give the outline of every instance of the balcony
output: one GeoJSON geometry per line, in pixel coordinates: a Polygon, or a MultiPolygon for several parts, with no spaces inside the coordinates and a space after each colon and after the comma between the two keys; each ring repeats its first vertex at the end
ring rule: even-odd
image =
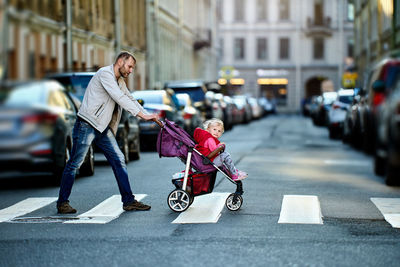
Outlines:
{"type": "Polygon", "coordinates": [[[205,47],[210,47],[211,45],[211,29],[209,29],[201,28],[196,31],[195,42],[194,40],[193,47],[195,51],[197,51],[205,47]]]}
{"type": "Polygon", "coordinates": [[[331,19],[330,17],[326,17],[319,19],[308,17],[307,20],[306,28],[304,30],[306,36],[310,37],[321,36],[328,37],[332,36],[333,29],[332,28],[331,23],[331,19]]]}

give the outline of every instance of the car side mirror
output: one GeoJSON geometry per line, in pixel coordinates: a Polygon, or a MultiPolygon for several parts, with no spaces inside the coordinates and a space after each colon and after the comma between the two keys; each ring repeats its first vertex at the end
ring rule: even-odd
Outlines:
{"type": "Polygon", "coordinates": [[[385,91],[385,82],[381,80],[377,80],[373,82],[372,87],[373,91],[376,93],[381,93],[385,91]]]}
{"type": "Polygon", "coordinates": [[[141,105],[143,106],[144,104],[144,100],[142,99],[137,99],[137,102],[141,105]]]}

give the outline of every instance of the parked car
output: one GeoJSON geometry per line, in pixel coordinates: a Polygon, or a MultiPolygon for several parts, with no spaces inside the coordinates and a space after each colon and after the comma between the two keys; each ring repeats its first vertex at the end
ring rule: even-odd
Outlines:
{"type": "Polygon", "coordinates": [[[386,167],[385,174],[386,172],[385,180],[387,185],[396,185],[400,184],[400,118],[400,74],[397,72],[397,78],[394,84],[393,89],[387,99],[386,110],[387,118],[385,121],[387,131],[386,132],[386,167]]]}
{"type": "Polygon", "coordinates": [[[376,150],[374,156],[374,170],[377,175],[384,175],[386,172],[386,183],[389,185],[396,185],[400,180],[399,176],[400,164],[398,163],[396,143],[395,141],[397,133],[396,128],[399,123],[396,119],[399,113],[398,98],[398,86],[400,86],[400,61],[392,63],[386,73],[385,81],[381,80],[376,80],[373,84],[374,90],[377,92],[384,92],[384,98],[375,111],[374,116],[376,128],[376,138],[375,142],[376,146],[376,150]]]}
{"type": "Polygon", "coordinates": [[[388,88],[387,84],[393,79],[393,69],[397,68],[400,64],[400,59],[390,58],[386,58],[376,64],[371,70],[368,76],[365,87],[368,95],[368,100],[364,108],[364,112],[360,122],[363,141],[362,144],[363,150],[368,153],[374,154],[377,145],[376,142],[378,119],[378,114],[380,107],[385,101],[388,92],[388,88]]]}
{"type": "Polygon", "coordinates": [[[251,105],[249,104],[247,96],[243,95],[237,95],[233,96],[233,98],[234,103],[240,108],[238,109],[243,109],[244,114],[243,123],[249,123],[252,119],[252,114],[251,105]]]}
{"type": "Polygon", "coordinates": [[[215,97],[215,93],[211,91],[207,91],[205,95],[205,98],[206,106],[211,108],[206,110],[208,110],[206,117],[207,118],[215,118],[219,119],[223,121],[224,119],[224,114],[222,106],[220,101],[216,98],[215,97]]]}
{"type": "Polygon", "coordinates": [[[232,97],[228,96],[224,96],[224,102],[231,106],[232,112],[231,110],[232,114],[233,125],[243,123],[244,119],[244,114],[245,112],[244,107],[240,108],[239,107],[234,101],[232,97]]]}
{"type": "Polygon", "coordinates": [[[226,101],[226,99],[222,93],[215,93],[215,98],[218,102],[219,101],[221,108],[222,106],[223,114],[223,118],[224,126],[225,130],[228,130],[232,128],[234,124],[234,120],[233,115],[234,104],[230,102],[226,101]]]}
{"type": "Polygon", "coordinates": [[[176,94],[185,93],[189,94],[193,101],[194,107],[198,108],[202,112],[202,116],[206,119],[210,118],[211,114],[211,105],[207,104],[205,95],[207,91],[206,85],[203,81],[197,80],[181,80],[179,81],[169,81],[164,84],[164,89],[170,88],[170,89],[174,90],[176,94]]]}
{"type": "MultiPolygon", "coordinates": [[[[143,105],[144,109],[151,113],[158,114],[161,120],[167,119],[173,121],[179,125],[180,127],[184,128],[184,119],[181,113],[169,94],[168,94],[166,90],[144,90],[142,91],[136,91],[132,93],[132,94],[135,99],[143,101],[143,105]]],[[[142,142],[142,146],[147,144],[143,141],[150,141],[155,143],[160,127],[152,121],[139,120],[140,133],[142,142]]]]}
{"type": "Polygon", "coordinates": [[[199,110],[193,106],[193,104],[189,94],[188,94],[182,93],[184,94],[177,94],[176,96],[182,109],[183,113],[183,117],[186,131],[191,135],[193,135],[194,129],[197,127],[202,127],[203,119],[199,110]]]}
{"type": "Polygon", "coordinates": [[[328,123],[329,118],[328,115],[333,102],[336,98],[337,96],[337,92],[325,92],[322,94],[322,98],[317,98],[316,103],[317,101],[317,107],[312,117],[313,119],[314,124],[320,126],[326,126],[328,123]]]}
{"type": "Polygon", "coordinates": [[[263,114],[266,115],[271,114],[275,114],[276,112],[276,103],[275,99],[269,99],[265,97],[261,97],[259,100],[259,102],[261,106],[263,109],[263,114]]]}
{"type": "Polygon", "coordinates": [[[249,97],[248,100],[252,110],[252,119],[257,119],[261,118],[263,114],[263,110],[260,104],[259,103],[258,99],[254,97],[249,97]]]}
{"type": "Polygon", "coordinates": [[[333,102],[328,114],[329,117],[328,122],[329,137],[331,138],[342,137],[343,133],[343,126],[345,119],[347,111],[349,107],[353,101],[354,97],[354,89],[343,89],[338,91],[336,100],[333,102]]]}
{"type": "MultiPolygon", "coordinates": [[[[126,162],[129,162],[131,160],[136,160],[140,158],[140,143],[139,122],[138,118],[137,118],[125,110],[123,110],[122,113],[121,118],[116,136],[116,139],[122,152],[123,152],[126,162]]],[[[91,79],[95,74],[95,72],[68,72],[64,73],[51,74],[46,77],[57,80],[66,87],[66,89],[77,97],[82,101],[87,87],[91,79]]]]}
{"type": "MultiPolygon", "coordinates": [[[[77,115],[77,108],[75,102],[62,85],[56,81],[44,80],[43,81],[21,82],[9,82],[1,84],[1,92],[8,92],[2,95],[0,110],[0,171],[41,172],[51,172],[54,178],[52,182],[59,183],[66,163],[69,158],[73,143],[72,132],[77,115]]],[[[94,161],[93,150],[90,148],[78,174],[89,176],[94,174],[94,161]]]]}

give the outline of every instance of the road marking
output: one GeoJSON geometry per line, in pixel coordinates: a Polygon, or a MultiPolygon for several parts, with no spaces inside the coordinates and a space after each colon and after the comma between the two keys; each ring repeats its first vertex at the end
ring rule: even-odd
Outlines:
{"type": "Polygon", "coordinates": [[[195,197],[194,201],[190,207],[186,211],[181,213],[172,223],[177,224],[204,223],[217,223],[221,215],[221,211],[225,205],[225,202],[230,193],[219,193],[215,192],[215,193],[208,194],[195,197]]]}
{"type": "Polygon", "coordinates": [[[350,160],[324,160],[324,163],[328,165],[337,165],[354,166],[370,166],[370,162],[368,161],[362,161],[352,160],[348,159],[350,160]]]}
{"type": "Polygon", "coordinates": [[[387,222],[391,224],[393,228],[400,228],[400,198],[370,198],[371,200],[380,211],[384,217],[387,222]]]}
{"type": "Polygon", "coordinates": [[[40,197],[36,198],[28,198],[13,205],[7,208],[0,210],[0,223],[6,221],[12,220],[12,219],[17,217],[34,211],[48,205],[53,202],[57,200],[57,198],[55,197],[40,197]]]}
{"type": "MultiPolygon", "coordinates": [[[[80,224],[84,223],[89,224],[105,224],[119,217],[124,211],[122,207],[121,199],[121,195],[113,195],[92,209],[78,216],[77,215],[78,220],[73,220],[65,221],[64,223],[80,224]]],[[[146,197],[146,194],[135,194],[135,200],[139,201],[146,197]]]]}
{"type": "Polygon", "coordinates": [[[280,217],[278,223],[308,224],[323,224],[322,217],[319,200],[317,196],[303,195],[284,195],[281,208],[280,217]]]}

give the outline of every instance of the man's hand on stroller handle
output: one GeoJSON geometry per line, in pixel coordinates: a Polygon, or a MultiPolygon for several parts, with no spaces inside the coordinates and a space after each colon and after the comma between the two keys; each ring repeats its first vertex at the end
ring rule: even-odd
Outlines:
{"type": "Polygon", "coordinates": [[[163,127],[163,125],[161,121],[159,120],[159,116],[156,114],[145,114],[141,112],[140,113],[139,111],[138,116],[141,118],[147,121],[151,120],[152,121],[153,121],[159,125],[161,127],[163,127]]]}

